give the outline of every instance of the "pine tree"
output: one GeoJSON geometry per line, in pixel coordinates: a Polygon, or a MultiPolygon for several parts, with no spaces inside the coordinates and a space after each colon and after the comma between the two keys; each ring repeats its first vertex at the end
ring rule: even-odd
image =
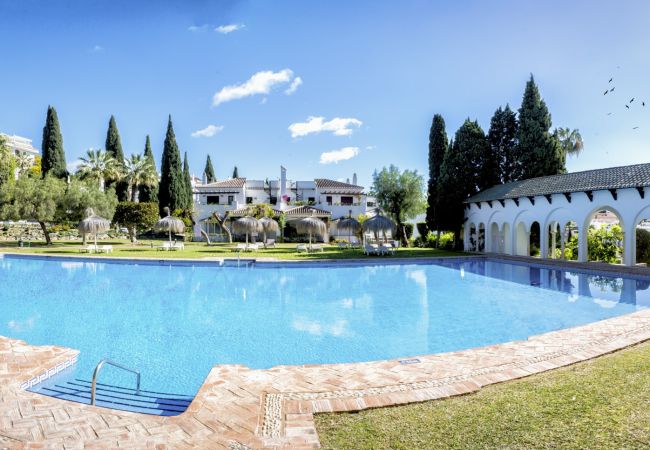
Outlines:
{"type": "Polygon", "coordinates": [[[204,171],[205,178],[207,183],[212,183],[216,181],[216,178],[211,160],[210,155],[207,156],[206,165],[204,171]]]}
{"type": "Polygon", "coordinates": [[[447,150],[448,140],[445,128],[445,123],[444,119],[440,114],[436,114],[433,118],[429,136],[429,152],[428,156],[429,172],[426,221],[428,229],[432,231],[435,230],[439,231],[439,227],[437,215],[437,190],[440,173],[440,168],[445,154],[447,150]]]}
{"type": "Polygon", "coordinates": [[[191,177],[190,172],[187,152],[184,153],[183,172],[183,178],[185,189],[185,200],[183,210],[192,210],[193,206],[193,199],[191,177]]]}
{"type": "Polygon", "coordinates": [[[66,178],[68,174],[66,165],[65,154],[63,146],[63,138],[60,129],[57,113],[54,107],[48,105],[46,123],[43,129],[42,152],[41,169],[43,177],[47,175],[51,175],[58,178],[66,178]]]}
{"type": "Polygon", "coordinates": [[[522,179],[565,173],[565,154],[557,137],[549,131],[552,124],[551,117],[532,75],[526,85],[521,106],[519,110],[519,126],[517,134],[517,141],[516,158],[522,166],[522,179]]]}
{"type": "MultiPolygon", "coordinates": [[[[124,156],[120,137],[115,118],[111,114],[105,145],[105,150],[116,162],[119,167],[124,166],[124,156]]],[[[123,180],[118,180],[114,183],[117,195],[119,201],[128,201],[128,183],[123,180]]],[[[107,183],[107,187],[113,184],[113,183],[107,183]]]]}
{"type": "MultiPolygon", "coordinates": [[[[158,182],[153,185],[140,185],[139,190],[140,194],[139,197],[141,202],[149,202],[158,203],[158,182]]],[[[149,162],[154,169],[157,178],[158,180],[158,175],[154,156],[151,147],[150,138],[147,134],[145,146],[144,156],[149,162]]]]}
{"type": "Polygon", "coordinates": [[[239,178],[238,171],[237,165],[236,167],[235,165],[233,172],[232,178],[239,178]]]}
{"type": "Polygon", "coordinates": [[[485,175],[480,168],[488,148],[487,139],[478,123],[467,119],[458,130],[443,159],[441,167],[437,192],[438,196],[438,208],[437,212],[440,225],[443,229],[453,231],[456,237],[456,246],[458,246],[461,226],[464,218],[464,208],[463,201],[478,191],[486,181],[482,179],[485,175]]]}
{"type": "Polygon", "coordinates": [[[518,126],[517,120],[515,112],[510,109],[509,104],[504,108],[499,107],[495,112],[491,120],[490,128],[488,134],[488,139],[492,152],[497,157],[499,177],[501,183],[506,183],[521,179],[522,168],[515,156],[517,142],[516,138],[518,126]]]}
{"type": "Polygon", "coordinates": [[[161,179],[159,185],[158,201],[161,215],[164,207],[169,207],[171,211],[184,207],[186,190],[183,178],[181,158],[176,141],[172,123],[171,116],[169,116],[168,124],[162,157],[161,174],[161,179]]]}

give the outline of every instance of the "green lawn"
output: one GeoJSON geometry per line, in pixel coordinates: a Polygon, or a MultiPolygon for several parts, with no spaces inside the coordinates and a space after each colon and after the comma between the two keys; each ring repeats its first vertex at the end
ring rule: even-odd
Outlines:
{"type": "MultiPolygon", "coordinates": [[[[250,258],[271,258],[293,260],[333,259],[352,259],[357,258],[380,259],[389,259],[397,257],[436,257],[461,255],[461,253],[425,248],[402,248],[397,250],[395,256],[366,257],[361,249],[340,249],[335,246],[326,246],[324,252],[302,253],[296,253],[296,244],[278,244],[278,248],[262,249],[256,252],[242,252],[240,256],[250,258]]],[[[98,242],[99,245],[109,244],[113,246],[114,250],[109,256],[128,257],[177,258],[212,258],[227,257],[236,258],[238,253],[230,249],[237,244],[226,244],[220,243],[208,246],[204,243],[185,243],[185,249],[181,251],[159,251],[155,247],[161,245],[162,241],[158,240],[153,241],[142,240],[139,245],[133,245],[125,240],[107,240],[98,242]]],[[[56,242],[49,247],[41,243],[32,243],[30,247],[19,248],[15,242],[0,242],[0,251],[54,255],[77,255],[84,254],[79,251],[82,246],[78,240],[73,242],[56,242]]],[[[102,257],[107,254],[97,254],[102,257]]]]}
{"type": "Polygon", "coordinates": [[[325,414],[315,416],[322,447],[332,449],[481,449],[488,448],[511,449],[628,449],[650,448],[650,341],[637,346],[587,362],[520,380],[487,387],[471,395],[410,405],[364,411],[359,413],[325,414]]]}

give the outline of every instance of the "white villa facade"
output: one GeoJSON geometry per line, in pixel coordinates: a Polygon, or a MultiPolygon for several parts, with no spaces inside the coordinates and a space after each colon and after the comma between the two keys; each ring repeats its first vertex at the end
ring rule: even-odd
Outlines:
{"type": "Polygon", "coordinates": [[[16,156],[26,156],[33,157],[39,154],[39,152],[32,144],[32,140],[30,139],[15,135],[9,135],[2,133],[0,134],[4,139],[7,146],[13,151],[16,156]]]}
{"type": "Polygon", "coordinates": [[[636,228],[646,220],[650,219],[650,164],[639,164],[536,178],[494,186],[469,198],[465,203],[464,246],[467,251],[529,256],[531,247],[531,230],[535,223],[540,227],[540,257],[545,258],[556,258],[556,253],[548,249],[560,248],[563,256],[565,246],[572,232],[578,232],[578,261],[585,262],[589,260],[587,238],[589,227],[595,217],[603,218],[608,216],[603,210],[615,214],[624,233],[622,263],[633,266],[636,262],[636,228]]]}
{"type": "Polygon", "coordinates": [[[250,206],[268,204],[278,213],[285,213],[288,222],[309,216],[316,216],[328,222],[350,215],[356,217],[361,214],[367,214],[369,210],[374,210],[374,199],[368,197],[363,186],[358,186],[355,173],[351,183],[320,178],[304,181],[293,181],[286,178],[286,168],[281,167],[279,180],[251,180],[244,178],[235,178],[209,183],[198,183],[194,184],[195,238],[201,239],[201,230],[211,237],[219,238],[220,229],[211,221],[211,217],[215,212],[222,216],[227,212],[233,217],[246,215],[250,206]]]}

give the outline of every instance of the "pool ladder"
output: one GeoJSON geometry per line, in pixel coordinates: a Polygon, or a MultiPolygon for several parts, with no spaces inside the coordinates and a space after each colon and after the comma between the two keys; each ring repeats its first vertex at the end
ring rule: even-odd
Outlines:
{"type": "Polygon", "coordinates": [[[94,370],[92,379],[91,396],[91,405],[95,405],[96,395],[96,389],[97,379],[102,367],[106,364],[110,365],[115,367],[132,373],[136,375],[137,379],[136,384],[136,394],[140,394],[140,386],[141,376],[140,372],[108,359],[102,359],[97,365],[94,370]]]}

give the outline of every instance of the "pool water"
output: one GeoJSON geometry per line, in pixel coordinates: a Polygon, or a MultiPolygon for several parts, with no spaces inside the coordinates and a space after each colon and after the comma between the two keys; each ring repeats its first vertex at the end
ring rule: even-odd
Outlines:
{"type": "MultiPolygon", "coordinates": [[[[89,380],[98,361],[105,357],[142,371],[142,389],[194,394],[215,364],[242,364],[256,369],[281,365],[368,361],[450,351],[523,339],[530,336],[625,314],[650,306],[650,282],[646,279],[618,278],[471,258],[455,258],[432,264],[416,264],[304,266],[289,263],[284,266],[230,267],[202,264],[99,262],[79,260],[6,256],[0,259],[0,335],[21,339],[35,345],[56,344],[81,350],[75,376],[89,380]]],[[[101,382],[131,386],[132,375],[106,366],[101,382]]]]}

